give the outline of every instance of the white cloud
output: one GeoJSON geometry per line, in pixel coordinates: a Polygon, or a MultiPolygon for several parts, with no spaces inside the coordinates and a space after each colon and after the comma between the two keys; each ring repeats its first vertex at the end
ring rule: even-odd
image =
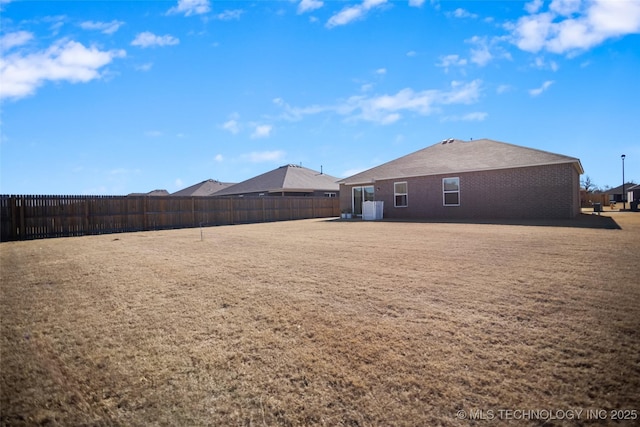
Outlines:
{"type": "Polygon", "coordinates": [[[217,154],[214,158],[215,161],[218,162],[223,162],[224,160],[224,158],[222,154],[217,154]]]}
{"type": "Polygon", "coordinates": [[[492,54],[490,53],[489,49],[486,45],[483,45],[470,51],[471,55],[470,61],[482,67],[489,63],[493,58],[492,54]]]}
{"type": "Polygon", "coordinates": [[[226,130],[235,135],[235,134],[239,133],[240,129],[240,126],[236,119],[231,119],[221,125],[222,129],[226,130]]]}
{"type": "Polygon", "coordinates": [[[270,125],[256,125],[254,131],[251,135],[251,138],[257,139],[260,138],[264,138],[269,137],[274,126],[270,125]]]}
{"type": "Polygon", "coordinates": [[[336,111],[336,106],[326,106],[314,105],[306,107],[293,107],[288,104],[281,98],[276,98],[272,101],[283,109],[283,114],[279,117],[282,119],[293,121],[301,120],[304,116],[322,113],[323,112],[336,111]]]}
{"type": "Polygon", "coordinates": [[[522,16],[514,27],[512,32],[515,39],[515,44],[522,50],[532,52],[539,52],[544,46],[552,24],[553,15],[548,13],[544,13],[536,15],[523,17],[522,16]]]}
{"type": "Polygon", "coordinates": [[[429,115],[439,110],[439,106],[454,104],[471,104],[479,100],[481,85],[480,79],[467,83],[452,81],[450,90],[426,90],[417,92],[409,88],[405,88],[392,95],[367,96],[363,95],[355,95],[334,105],[325,106],[317,105],[306,107],[291,107],[279,98],[276,104],[282,107],[284,111],[282,118],[292,120],[299,120],[307,115],[329,112],[334,112],[352,121],[363,120],[385,125],[394,123],[401,119],[403,113],[408,112],[424,115],[429,115]]]}
{"type": "Polygon", "coordinates": [[[377,73],[375,74],[383,75],[387,73],[387,72],[386,68],[380,68],[375,71],[377,73]]]}
{"type": "Polygon", "coordinates": [[[636,1],[592,0],[581,1],[573,0],[553,0],[546,12],[539,12],[541,5],[537,8],[528,8],[530,15],[522,17],[515,23],[507,25],[507,29],[511,31],[512,41],[522,50],[532,52],[538,52],[542,50],[560,54],[586,50],[598,45],[608,39],[626,35],[640,33],[640,2],[636,1]]]}
{"type": "Polygon", "coordinates": [[[484,112],[473,112],[465,115],[461,117],[461,120],[468,121],[484,121],[488,115],[488,113],[484,112]]]}
{"type": "Polygon", "coordinates": [[[550,10],[564,16],[569,16],[579,11],[580,10],[581,2],[583,0],[553,0],[549,6],[550,10]]]}
{"type": "Polygon", "coordinates": [[[458,8],[452,12],[446,14],[449,16],[452,16],[456,18],[467,18],[474,19],[478,18],[478,15],[461,8],[458,8]]]}
{"type": "Polygon", "coordinates": [[[489,114],[485,112],[473,112],[461,116],[455,115],[451,116],[447,116],[442,119],[443,122],[456,121],[484,121],[489,114]]]}
{"type": "Polygon", "coordinates": [[[159,137],[163,135],[164,134],[160,131],[156,130],[152,130],[150,131],[145,131],[145,136],[150,137],[159,137]]]}
{"type": "Polygon", "coordinates": [[[29,32],[25,31],[19,31],[6,34],[0,38],[0,51],[5,52],[15,47],[24,45],[33,39],[33,34],[29,32]]]}
{"type": "Polygon", "coordinates": [[[541,87],[529,90],[529,94],[532,96],[538,96],[550,88],[554,81],[545,81],[542,85],[541,87]]]}
{"type": "Polygon", "coordinates": [[[424,4],[425,0],[409,0],[409,6],[414,7],[420,7],[424,4]]]}
{"type": "Polygon", "coordinates": [[[239,20],[244,11],[239,9],[234,9],[236,10],[226,10],[221,13],[217,14],[215,17],[219,20],[227,21],[232,20],[239,20]]]}
{"type": "Polygon", "coordinates": [[[177,178],[174,183],[174,187],[177,188],[181,188],[184,184],[182,179],[178,178],[177,178]]]}
{"type": "Polygon", "coordinates": [[[338,26],[345,25],[353,21],[364,17],[368,11],[386,4],[387,0],[363,0],[360,4],[353,6],[346,7],[331,17],[326,24],[326,27],[331,28],[338,26]]]}
{"type": "Polygon", "coordinates": [[[202,14],[208,13],[211,9],[209,0],[179,0],[177,5],[173,7],[168,10],[167,14],[183,14],[187,16],[202,14]]]}
{"type": "Polygon", "coordinates": [[[180,44],[178,39],[170,35],[158,36],[150,32],[143,32],[138,34],[137,34],[136,38],[131,42],[131,45],[140,47],[145,48],[156,46],[167,46],[180,44]]]}
{"type": "Polygon", "coordinates": [[[533,67],[540,69],[549,69],[555,72],[559,69],[558,65],[555,61],[551,60],[552,61],[546,61],[545,58],[539,56],[537,57],[536,57],[533,63],[533,67]]]}
{"type": "Polygon", "coordinates": [[[410,51],[406,53],[406,56],[411,57],[413,57],[417,55],[418,54],[414,51],[410,51]]]}
{"type": "Polygon", "coordinates": [[[510,85],[504,84],[503,85],[499,85],[496,90],[496,93],[501,94],[508,92],[512,90],[512,88],[510,85]]]}
{"type": "Polygon", "coordinates": [[[537,13],[539,11],[543,4],[543,0],[533,0],[532,2],[526,3],[524,7],[527,12],[531,14],[537,13]]]}
{"type": "Polygon", "coordinates": [[[36,89],[47,81],[67,81],[72,83],[87,82],[101,77],[99,69],[112,62],[112,59],[127,56],[124,50],[101,51],[94,46],[88,48],[78,42],[65,40],[60,40],[44,51],[26,54],[19,52],[8,55],[0,59],[0,98],[9,98],[18,99],[35,93],[36,89]]]}
{"type": "Polygon", "coordinates": [[[113,20],[110,22],[102,22],[86,21],[81,23],[80,27],[87,30],[96,30],[100,31],[105,34],[113,34],[125,23],[121,21],[113,20]]]}
{"type": "Polygon", "coordinates": [[[451,91],[439,91],[438,101],[442,104],[468,104],[475,103],[479,99],[481,82],[481,81],[477,79],[469,83],[466,83],[458,81],[453,81],[451,84],[451,91]]]}
{"type": "Polygon", "coordinates": [[[46,16],[41,19],[41,21],[50,24],[49,28],[52,33],[52,35],[57,36],[60,30],[65,24],[68,20],[68,17],[65,15],[55,15],[51,16],[46,16]]]}
{"type": "Polygon", "coordinates": [[[435,65],[439,67],[445,68],[445,72],[448,72],[449,67],[456,66],[463,66],[467,65],[467,60],[463,58],[456,54],[449,54],[451,55],[441,56],[440,58],[440,62],[435,65]]]}
{"type": "Polygon", "coordinates": [[[300,14],[306,13],[320,8],[324,6],[324,5],[323,1],[317,0],[301,0],[299,4],[298,3],[297,13],[300,14]]]}
{"type": "Polygon", "coordinates": [[[242,155],[241,158],[248,161],[253,163],[272,162],[278,162],[282,160],[286,156],[286,152],[280,150],[271,151],[253,152],[246,154],[242,155]]]}
{"type": "Polygon", "coordinates": [[[470,51],[471,56],[470,61],[480,66],[484,66],[493,59],[493,55],[491,53],[489,49],[489,44],[486,37],[482,37],[474,36],[467,42],[474,44],[476,48],[472,48],[470,51]]]}
{"type": "Polygon", "coordinates": [[[147,63],[136,66],[135,65],[135,69],[138,71],[142,71],[145,72],[151,70],[153,63],[147,63]]]}

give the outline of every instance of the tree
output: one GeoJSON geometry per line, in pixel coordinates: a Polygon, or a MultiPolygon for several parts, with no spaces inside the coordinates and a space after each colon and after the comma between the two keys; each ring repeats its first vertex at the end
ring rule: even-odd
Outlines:
{"type": "Polygon", "coordinates": [[[596,184],[592,181],[590,177],[587,175],[584,180],[581,181],[581,186],[585,189],[587,193],[591,193],[595,191],[597,188],[596,184]]]}

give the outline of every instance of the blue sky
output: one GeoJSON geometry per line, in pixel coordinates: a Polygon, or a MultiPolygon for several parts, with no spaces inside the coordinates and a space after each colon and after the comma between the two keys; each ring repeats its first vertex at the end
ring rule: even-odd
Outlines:
{"type": "Polygon", "coordinates": [[[313,0],[251,1],[1,1],[0,115],[0,194],[124,194],[162,189],[173,192],[209,178],[236,183],[292,162],[342,178],[433,144],[445,138],[472,139],[488,138],[580,158],[586,173],[598,187],[622,185],[622,154],[626,154],[625,177],[640,183],[640,0],[467,1],[313,0]]]}

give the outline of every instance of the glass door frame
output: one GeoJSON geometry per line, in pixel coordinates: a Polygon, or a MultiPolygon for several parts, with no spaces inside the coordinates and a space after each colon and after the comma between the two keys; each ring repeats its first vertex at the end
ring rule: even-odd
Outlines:
{"type": "Polygon", "coordinates": [[[372,185],[365,186],[354,186],[351,191],[352,193],[351,202],[352,200],[352,212],[354,217],[362,217],[363,205],[364,201],[375,201],[375,187],[372,185]],[[360,193],[359,204],[357,203],[356,198],[356,190],[360,193]]]}

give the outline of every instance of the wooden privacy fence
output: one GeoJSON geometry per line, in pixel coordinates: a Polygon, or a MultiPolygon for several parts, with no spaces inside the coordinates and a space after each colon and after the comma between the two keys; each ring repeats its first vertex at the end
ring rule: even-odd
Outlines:
{"type": "Polygon", "coordinates": [[[241,198],[217,197],[135,196],[70,196],[0,195],[1,241],[19,240],[139,231],[264,222],[339,216],[339,200],[335,198],[311,197],[245,197],[241,198]]]}

